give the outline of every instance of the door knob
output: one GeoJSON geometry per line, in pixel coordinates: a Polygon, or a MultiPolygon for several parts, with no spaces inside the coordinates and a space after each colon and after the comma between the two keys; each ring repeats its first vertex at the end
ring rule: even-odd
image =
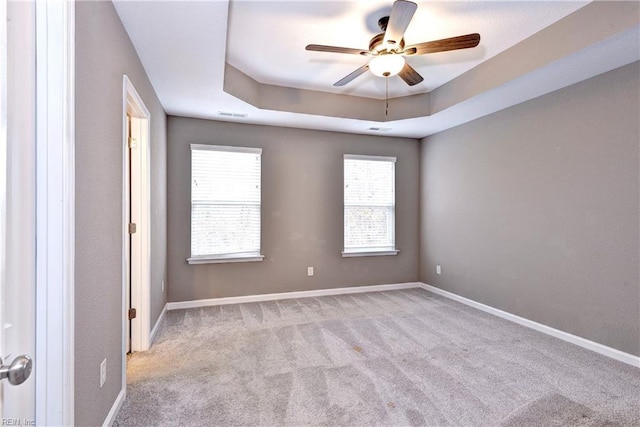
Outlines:
{"type": "Polygon", "coordinates": [[[25,355],[20,355],[14,359],[10,366],[5,366],[1,358],[0,359],[0,380],[7,378],[12,385],[17,385],[21,384],[28,379],[32,370],[32,362],[31,358],[25,355]]]}

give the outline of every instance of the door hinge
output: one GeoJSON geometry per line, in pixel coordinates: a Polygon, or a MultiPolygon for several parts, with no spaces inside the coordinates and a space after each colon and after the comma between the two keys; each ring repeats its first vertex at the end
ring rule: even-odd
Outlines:
{"type": "Polygon", "coordinates": [[[129,137],[128,140],[128,148],[133,149],[135,149],[137,146],[137,142],[135,138],[131,137],[129,137]]]}
{"type": "Polygon", "coordinates": [[[130,320],[135,319],[137,315],[136,310],[135,308],[130,308],[128,311],[128,320],[130,320]]]}
{"type": "Polygon", "coordinates": [[[129,223],[128,226],[128,230],[129,234],[133,234],[136,233],[137,229],[136,223],[129,223]]]}

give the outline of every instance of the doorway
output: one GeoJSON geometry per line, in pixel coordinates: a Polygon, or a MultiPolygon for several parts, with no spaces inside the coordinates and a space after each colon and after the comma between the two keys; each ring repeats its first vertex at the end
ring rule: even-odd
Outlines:
{"type": "Polygon", "coordinates": [[[123,282],[123,383],[126,383],[126,355],[131,352],[148,350],[150,344],[150,226],[150,164],[150,113],[126,74],[123,78],[123,282]]]}
{"type": "Polygon", "coordinates": [[[134,248],[140,246],[136,234],[137,223],[139,223],[140,200],[136,195],[136,191],[139,187],[139,163],[137,145],[140,138],[140,119],[133,118],[128,111],[126,115],[127,120],[126,125],[126,146],[129,156],[126,174],[128,179],[128,193],[125,205],[126,205],[128,228],[128,235],[125,235],[125,243],[128,260],[125,272],[127,282],[125,288],[126,329],[125,336],[126,343],[125,354],[131,354],[132,321],[137,317],[136,309],[131,299],[132,288],[138,286],[137,280],[139,277],[138,270],[140,261],[134,248]]]}

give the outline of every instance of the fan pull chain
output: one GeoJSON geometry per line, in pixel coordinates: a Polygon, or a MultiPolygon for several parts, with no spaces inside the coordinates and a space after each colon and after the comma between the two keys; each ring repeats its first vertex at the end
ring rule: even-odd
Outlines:
{"type": "Polygon", "coordinates": [[[386,92],[386,96],[385,100],[386,100],[385,112],[385,116],[388,116],[388,109],[389,105],[388,100],[388,77],[385,78],[386,92]]]}

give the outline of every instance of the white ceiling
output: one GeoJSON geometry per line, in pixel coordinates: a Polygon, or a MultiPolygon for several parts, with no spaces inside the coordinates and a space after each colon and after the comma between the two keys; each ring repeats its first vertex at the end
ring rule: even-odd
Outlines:
{"type": "MultiPolygon", "coordinates": [[[[310,43],[367,48],[369,39],[377,32],[377,20],[389,12],[392,1],[265,1],[115,1],[116,9],[133,43],[162,104],[168,114],[209,119],[359,133],[375,133],[367,128],[382,125],[377,122],[276,111],[261,110],[228,94],[223,91],[225,61],[260,83],[377,98],[384,98],[384,80],[367,73],[340,89],[333,88],[333,83],[366,62],[365,57],[305,51],[304,46],[310,43]],[[248,114],[244,119],[220,118],[220,111],[248,114]]],[[[405,35],[407,44],[477,32],[483,37],[478,48],[413,57],[408,60],[425,78],[424,82],[409,89],[397,76],[389,79],[390,96],[395,97],[431,91],[584,6],[589,2],[533,1],[422,1],[405,35]]],[[[389,129],[387,135],[419,138],[448,128],[623,65],[640,58],[637,28],[592,46],[489,92],[484,93],[432,116],[386,122],[382,126],[389,129]]]]}
{"type": "MultiPolygon", "coordinates": [[[[385,98],[385,80],[368,73],[341,88],[332,87],[333,83],[368,62],[366,57],[331,53],[306,51],[305,46],[312,43],[368,50],[369,40],[376,34],[381,32],[377,25],[378,19],[390,13],[392,1],[346,1],[338,2],[316,1],[230,1],[227,40],[227,62],[262,83],[347,94],[381,99],[385,98]]],[[[426,80],[411,88],[398,77],[389,78],[389,97],[396,97],[431,91],[477,65],[521,41],[586,4],[586,2],[476,1],[422,1],[419,6],[405,34],[406,45],[473,33],[481,33],[481,43],[477,48],[410,57],[408,61],[426,80]]]]}

